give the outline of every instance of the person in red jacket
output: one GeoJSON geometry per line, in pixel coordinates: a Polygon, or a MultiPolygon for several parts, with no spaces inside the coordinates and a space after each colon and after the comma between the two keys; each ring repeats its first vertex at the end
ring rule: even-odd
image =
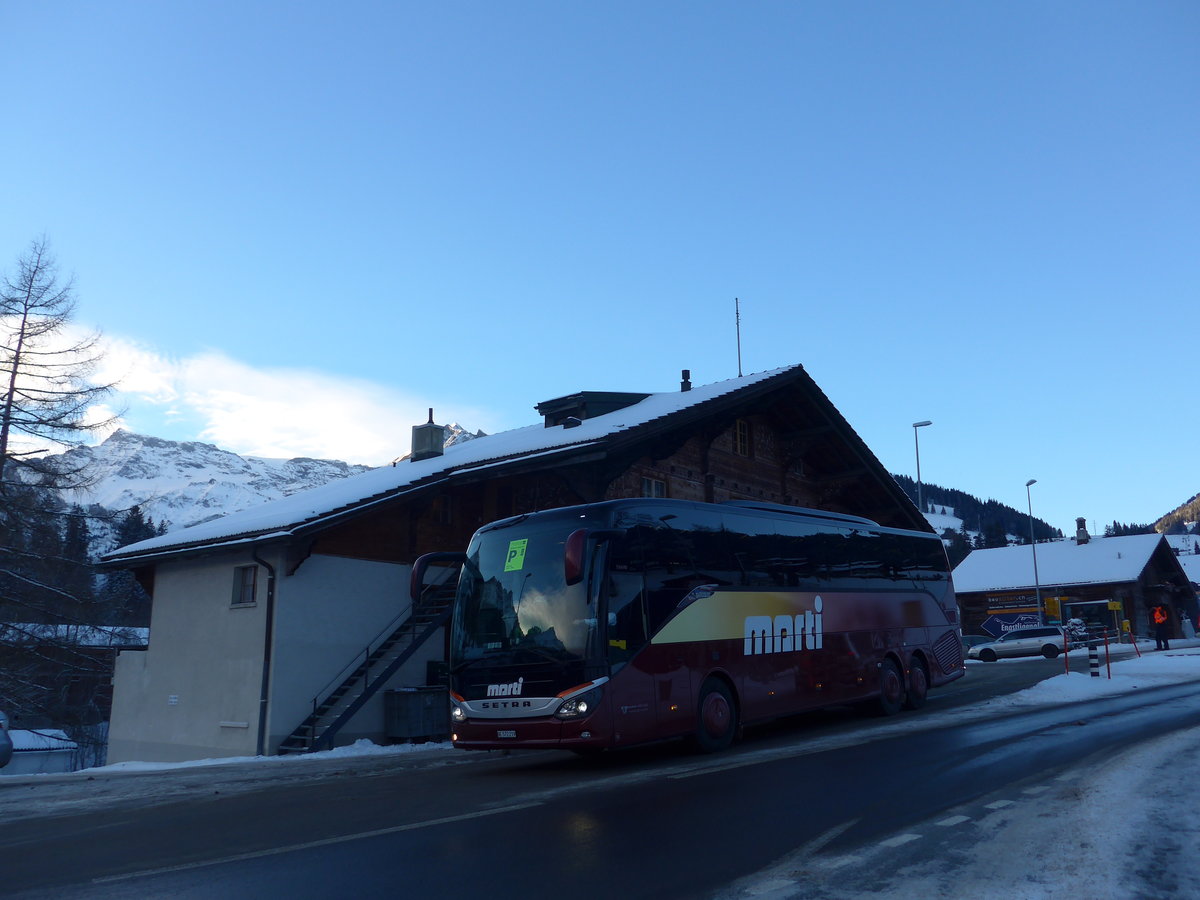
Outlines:
{"type": "Polygon", "coordinates": [[[1169,615],[1165,606],[1157,605],[1151,609],[1151,621],[1153,625],[1156,644],[1156,650],[1169,650],[1169,615]]]}

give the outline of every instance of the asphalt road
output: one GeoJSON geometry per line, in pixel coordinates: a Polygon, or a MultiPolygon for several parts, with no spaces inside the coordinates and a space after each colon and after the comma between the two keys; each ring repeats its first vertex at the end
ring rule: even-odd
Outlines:
{"type": "MultiPolygon", "coordinates": [[[[733,751],[715,756],[688,755],[673,744],[584,760],[550,752],[482,756],[453,752],[405,763],[347,761],[313,777],[240,784],[232,770],[226,782],[195,778],[192,791],[160,801],[115,801],[102,808],[0,824],[0,865],[6,894],[35,897],[305,897],[446,896],[610,898],[706,898],[800,853],[836,853],[874,842],[1010,784],[1068,769],[1085,758],[1200,721],[1200,685],[1177,686],[1139,694],[958,724],[938,713],[1027,686],[1062,670],[1062,661],[1033,661],[970,667],[968,676],[933,697],[927,709],[888,720],[867,721],[845,710],[833,710],[750,731],[733,751]]],[[[0,810],[9,809],[6,787],[0,791],[0,810]]]]}

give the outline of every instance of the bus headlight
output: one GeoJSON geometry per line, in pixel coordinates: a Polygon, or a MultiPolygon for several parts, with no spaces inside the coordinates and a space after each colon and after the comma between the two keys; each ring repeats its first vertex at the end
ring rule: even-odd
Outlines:
{"type": "Polygon", "coordinates": [[[554,715],[561,719],[578,719],[592,714],[598,706],[602,693],[602,689],[597,687],[577,695],[563,702],[554,715]]]}
{"type": "Polygon", "coordinates": [[[462,706],[457,702],[452,700],[450,713],[451,719],[454,723],[462,723],[466,721],[467,717],[466,713],[462,706]]]}

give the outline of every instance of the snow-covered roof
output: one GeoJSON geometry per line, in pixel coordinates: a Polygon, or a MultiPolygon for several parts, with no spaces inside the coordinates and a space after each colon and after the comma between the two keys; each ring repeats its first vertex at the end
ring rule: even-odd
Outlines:
{"type": "Polygon", "coordinates": [[[12,739],[14,751],[74,751],[78,746],[64,731],[57,729],[38,729],[34,730],[14,729],[9,732],[12,739]]]}
{"type": "MultiPolygon", "coordinates": [[[[1073,538],[1036,544],[1037,584],[1043,588],[1061,585],[1119,583],[1136,581],[1164,539],[1161,534],[1094,538],[1080,546],[1073,538]]],[[[1033,553],[1029,545],[974,550],[952,572],[956,592],[963,593],[1030,588],[1035,585],[1033,553]]]]}
{"type": "Polygon", "coordinates": [[[678,413],[802,368],[798,364],[679,391],[652,394],[630,406],[588,419],[573,427],[536,424],[448,446],[443,455],[417,461],[405,460],[245,510],[117,549],[103,558],[110,561],[124,561],[187,547],[283,537],[297,527],[351,508],[360,509],[373,502],[382,502],[417,485],[449,476],[472,472],[499,462],[569,452],[678,413]]]}

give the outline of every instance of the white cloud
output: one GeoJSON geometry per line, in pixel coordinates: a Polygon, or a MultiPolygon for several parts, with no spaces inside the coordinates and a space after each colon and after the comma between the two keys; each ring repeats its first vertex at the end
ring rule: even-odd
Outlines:
{"type": "Polygon", "coordinates": [[[301,456],[338,459],[369,465],[383,464],[409,451],[412,426],[426,421],[428,406],[447,411],[451,416],[437,415],[438,422],[458,421],[467,428],[489,430],[484,412],[474,409],[454,409],[434,398],[420,399],[401,390],[360,379],[302,368],[258,368],[214,350],[183,359],[172,359],[142,345],[119,338],[105,338],[105,363],[96,380],[119,382],[115,406],[127,406],[127,420],[138,419],[138,430],[165,437],[170,423],[171,436],[177,437],[181,425],[192,430],[188,439],[202,440],[243,455],[287,458],[301,456]],[[147,421],[160,420],[163,427],[157,434],[147,421]]]}

